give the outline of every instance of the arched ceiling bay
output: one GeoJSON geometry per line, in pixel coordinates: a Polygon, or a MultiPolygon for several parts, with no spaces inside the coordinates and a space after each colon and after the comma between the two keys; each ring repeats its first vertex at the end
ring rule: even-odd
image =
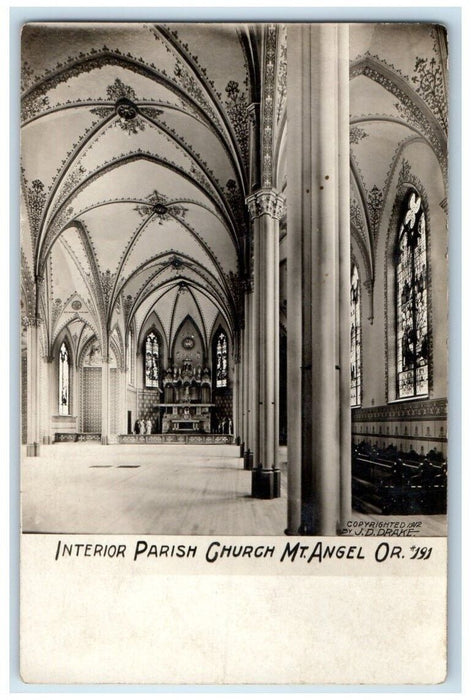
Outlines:
{"type": "MultiPolygon", "coordinates": [[[[251,99],[253,69],[241,38],[244,28],[239,25],[191,25],[39,23],[24,26],[22,41],[22,180],[24,257],[31,274],[41,279],[47,271],[45,308],[56,302],[56,326],[68,300],[76,295],[89,301],[96,323],[109,333],[117,304],[132,314],[155,293],[155,299],[165,298],[174,284],[184,280],[199,311],[203,327],[221,312],[233,326],[237,299],[233,284],[239,273],[246,222],[243,216],[247,177],[247,107],[251,99]]],[[[181,289],[173,310],[183,308],[181,289]]]]}
{"type": "Polygon", "coordinates": [[[385,202],[396,167],[402,156],[413,143],[420,143],[433,152],[441,167],[444,181],[446,181],[447,161],[447,105],[446,50],[444,34],[438,26],[429,24],[403,24],[373,23],[350,25],[350,141],[351,175],[351,216],[352,230],[361,251],[370,280],[374,280],[375,248],[385,202]]]}

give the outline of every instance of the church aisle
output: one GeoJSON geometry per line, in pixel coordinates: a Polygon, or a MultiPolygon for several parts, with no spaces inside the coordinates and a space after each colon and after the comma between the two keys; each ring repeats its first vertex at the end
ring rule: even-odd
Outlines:
{"type": "MultiPolygon", "coordinates": [[[[104,446],[89,444],[43,446],[41,457],[24,458],[22,476],[22,527],[24,532],[76,534],[233,535],[283,536],[286,525],[287,489],[286,448],[280,448],[281,480],[281,498],[271,500],[251,498],[251,472],[243,469],[238,447],[229,445],[191,446],[173,445],[145,446],[119,445],[104,446]]],[[[396,528],[401,523],[408,527],[415,523],[422,523],[415,533],[421,536],[442,536],[446,534],[446,515],[398,515],[392,516],[370,515],[352,512],[350,536],[359,535],[359,523],[374,525],[377,536],[385,536],[385,527],[396,528]]]]}
{"type": "Polygon", "coordinates": [[[238,446],[204,446],[205,456],[201,451],[201,446],[127,446],[73,445],[44,447],[40,458],[24,458],[22,480],[23,532],[61,533],[201,535],[206,534],[231,535],[281,535],[286,525],[286,474],[282,479],[282,498],[267,501],[251,498],[251,472],[243,470],[238,446]]]}

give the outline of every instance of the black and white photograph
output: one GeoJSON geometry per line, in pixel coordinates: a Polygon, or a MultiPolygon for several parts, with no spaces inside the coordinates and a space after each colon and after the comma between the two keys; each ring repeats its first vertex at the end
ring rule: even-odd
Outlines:
{"type": "Polygon", "coordinates": [[[22,527],[24,532],[274,535],[362,535],[391,520],[391,534],[445,535],[447,455],[447,39],[445,27],[428,24],[209,24],[31,23],[22,31],[21,192],[21,347],[22,527]]]}

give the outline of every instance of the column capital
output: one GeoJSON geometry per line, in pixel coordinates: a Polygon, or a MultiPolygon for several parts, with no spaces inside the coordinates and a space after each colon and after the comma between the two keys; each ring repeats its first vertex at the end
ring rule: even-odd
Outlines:
{"type": "Polygon", "coordinates": [[[41,317],[34,315],[24,315],[21,320],[21,321],[23,328],[32,327],[38,327],[42,324],[43,320],[41,317]]]}
{"type": "Polygon", "coordinates": [[[267,214],[273,218],[279,220],[286,213],[286,203],[284,197],[271,188],[262,188],[247,197],[246,202],[250,216],[252,220],[261,216],[267,214]]]}

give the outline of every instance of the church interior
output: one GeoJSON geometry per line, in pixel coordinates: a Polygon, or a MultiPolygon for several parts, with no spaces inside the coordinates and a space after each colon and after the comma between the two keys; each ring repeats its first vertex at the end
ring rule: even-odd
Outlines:
{"type": "Polygon", "coordinates": [[[21,464],[22,526],[24,532],[274,535],[351,535],[347,522],[421,522],[417,535],[444,535],[446,529],[447,425],[447,47],[444,27],[425,24],[208,24],[31,23],[23,27],[21,107],[21,464]]]}

